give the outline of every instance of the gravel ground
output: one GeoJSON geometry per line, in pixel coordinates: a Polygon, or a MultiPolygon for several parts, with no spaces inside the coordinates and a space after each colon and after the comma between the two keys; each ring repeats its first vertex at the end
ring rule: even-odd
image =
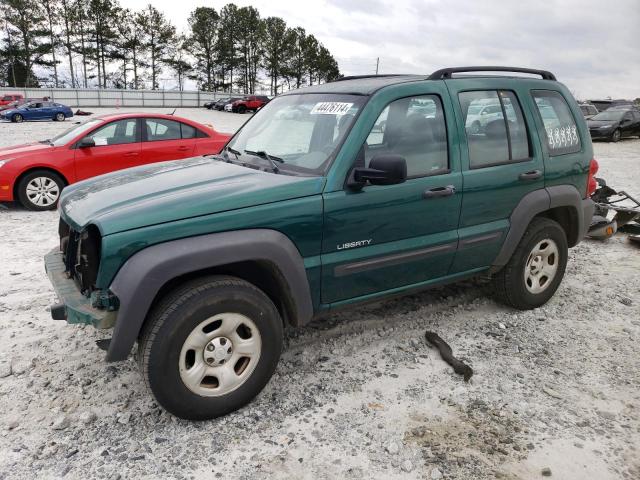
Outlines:
{"type": "MultiPolygon", "coordinates": [[[[536,479],[547,475],[564,480],[640,479],[640,255],[621,233],[607,242],[585,241],[571,251],[566,277],[554,298],[544,308],[520,313],[494,303],[481,283],[469,282],[361,308],[286,333],[285,349],[276,374],[261,395],[245,409],[215,421],[195,423],[179,420],[161,410],[146,392],[133,359],[109,365],[94,343],[109,333],[51,320],[47,308],[56,299],[43,270],[42,256],[57,243],[55,212],[32,213],[12,205],[0,213],[0,479],[61,478],[230,478],[253,479],[269,478],[536,479]],[[423,340],[426,329],[438,332],[476,372],[467,384],[423,340]]],[[[612,185],[640,195],[640,139],[594,145],[602,174],[612,185]]],[[[50,123],[0,124],[0,146],[45,137],[69,125],[50,123]]],[[[186,109],[175,113],[209,123],[223,131],[234,131],[247,117],[239,115],[186,109]]]]}

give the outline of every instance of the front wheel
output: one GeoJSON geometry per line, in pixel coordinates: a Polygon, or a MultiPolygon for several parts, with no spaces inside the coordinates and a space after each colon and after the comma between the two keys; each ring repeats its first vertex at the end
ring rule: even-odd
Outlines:
{"type": "Polygon", "coordinates": [[[59,112],[55,115],[54,120],[57,121],[64,121],[66,118],[64,113],[60,112],[59,112]]]}
{"type": "Polygon", "coordinates": [[[20,114],[14,114],[12,117],[12,122],[16,123],[20,123],[23,122],[24,119],[22,115],[20,114]]]}
{"type": "Polygon", "coordinates": [[[245,106],[241,105],[237,108],[237,112],[240,114],[244,114],[247,110],[245,106]]]}
{"type": "Polygon", "coordinates": [[[536,308],[545,304],[555,293],[563,277],[566,267],[568,255],[568,246],[565,231],[556,221],[540,217],[533,219],[515,251],[507,264],[494,278],[493,282],[496,295],[501,302],[518,309],[525,310],[536,308]]]}
{"type": "Polygon", "coordinates": [[[610,141],[615,143],[621,140],[621,133],[620,129],[616,129],[612,134],[610,141]]]}
{"type": "Polygon", "coordinates": [[[28,174],[20,180],[18,187],[18,198],[23,206],[29,210],[38,211],[50,210],[55,209],[61,192],[65,185],[63,179],[58,175],[52,172],[44,170],[37,170],[28,174]]]}
{"type": "Polygon", "coordinates": [[[261,290],[241,279],[225,276],[210,276],[191,281],[169,294],[152,310],[145,323],[138,347],[138,362],[147,385],[161,406],[173,414],[184,419],[199,420],[211,419],[239,409],[253,399],[265,386],[273,374],[280,356],[283,340],[282,320],[272,301],[261,290]]]}

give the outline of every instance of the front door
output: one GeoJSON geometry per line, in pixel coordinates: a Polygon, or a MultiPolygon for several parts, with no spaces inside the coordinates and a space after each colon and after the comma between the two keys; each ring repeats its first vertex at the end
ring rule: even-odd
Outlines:
{"type": "Polygon", "coordinates": [[[94,141],[95,146],[81,148],[76,146],[75,153],[75,164],[77,180],[81,180],[106,173],[139,165],[141,160],[140,141],[138,119],[134,118],[128,118],[111,122],[96,129],[87,136],[94,141]]]}
{"type": "Polygon", "coordinates": [[[431,83],[411,86],[405,91],[413,93],[404,97],[378,95],[377,118],[355,160],[356,164],[366,167],[373,156],[394,154],[406,158],[409,178],[404,183],[393,185],[368,185],[358,191],[349,188],[324,194],[325,221],[322,251],[322,304],[332,304],[423,284],[447,275],[456,250],[458,220],[461,202],[462,177],[459,169],[457,144],[453,141],[453,115],[450,102],[443,85],[431,83]]]}

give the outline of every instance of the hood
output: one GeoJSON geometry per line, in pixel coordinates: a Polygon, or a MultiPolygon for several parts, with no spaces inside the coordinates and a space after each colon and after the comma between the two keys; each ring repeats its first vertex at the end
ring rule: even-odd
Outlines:
{"type": "Polygon", "coordinates": [[[8,158],[16,158],[30,155],[34,153],[52,149],[56,148],[49,144],[45,143],[34,142],[32,143],[24,144],[6,147],[0,147],[0,160],[8,158]]]}
{"type": "Polygon", "coordinates": [[[619,122],[615,120],[598,120],[588,119],[587,122],[588,127],[612,126],[618,124],[619,122]]]}
{"type": "Polygon", "coordinates": [[[197,157],[189,159],[158,163],[119,171],[74,184],[64,189],[60,200],[59,211],[66,222],[76,230],[80,230],[90,224],[95,224],[103,235],[194,217],[312,195],[321,194],[324,185],[325,177],[302,177],[266,172],[223,162],[210,157],[197,157]]]}

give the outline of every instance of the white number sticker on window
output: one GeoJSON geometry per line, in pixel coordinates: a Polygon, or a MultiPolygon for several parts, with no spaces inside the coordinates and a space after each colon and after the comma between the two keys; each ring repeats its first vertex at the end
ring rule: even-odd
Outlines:
{"type": "Polygon", "coordinates": [[[574,125],[567,125],[556,128],[547,128],[547,133],[549,146],[552,150],[555,149],[568,147],[576,145],[579,145],[579,138],[577,134],[577,127],[574,125]]]}
{"type": "Polygon", "coordinates": [[[310,114],[321,114],[342,115],[346,114],[353,105],[353,103],[337,102],[319,102],[311,110],[310,114]]]}

